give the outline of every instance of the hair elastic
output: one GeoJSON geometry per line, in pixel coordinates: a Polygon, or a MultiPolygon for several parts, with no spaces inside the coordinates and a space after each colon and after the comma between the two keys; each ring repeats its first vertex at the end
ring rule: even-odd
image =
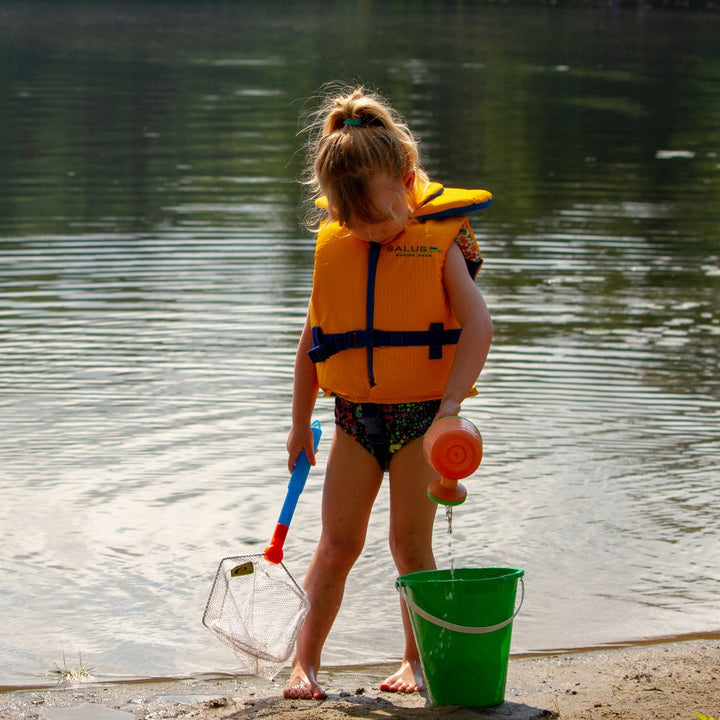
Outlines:
{"type": "Polygon", "coordinates": [[[348,118],[346,119],[345,119],[343,124],[346,126],[359,126],[362,122],[361,118],[348,118]]]}

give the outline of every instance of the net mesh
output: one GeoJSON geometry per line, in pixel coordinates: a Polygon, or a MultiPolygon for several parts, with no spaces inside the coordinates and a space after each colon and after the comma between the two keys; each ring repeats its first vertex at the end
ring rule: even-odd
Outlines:
{"type": "Polygon", "coordinates": [[[292,653],[296,638],[309,607],[307,596],[293,579],[283,564],[273,564],[260,555],[227,557],[220,562],[203,617],[203,624],[221,640],[233,649],[243,669],[255,675],[272,680],[281,670],[292,653]]]}

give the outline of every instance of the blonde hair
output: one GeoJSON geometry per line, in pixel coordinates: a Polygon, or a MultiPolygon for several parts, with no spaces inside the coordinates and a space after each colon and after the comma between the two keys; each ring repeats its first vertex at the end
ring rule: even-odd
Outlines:
{"type": "Polygon", "coordinates": [[[417,141],[406,124],[383,97],[360,86],[336,90],[328,88],[323,102],[314,115],[314,120],[307,129],[310,133],[307,183],[316,198],[324,195],[327,199],[327,210],[329,217],[344,225],[352,218],[372,223],[387,216],[387,211],[377,206],[372,191],[372,176],[378,172],[384,172],[401,185],[409,172],[415,173],[415,184],[425,185],[429,180],[420,165],[417,141]]]}

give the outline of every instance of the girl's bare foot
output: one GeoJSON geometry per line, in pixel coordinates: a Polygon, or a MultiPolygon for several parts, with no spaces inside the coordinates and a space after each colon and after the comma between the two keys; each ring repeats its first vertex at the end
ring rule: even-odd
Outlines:
{"type": "Polygon", "coordinates": [[[327,695],[317,682],[315,671],[311,668],[306,672],[301,666],[297,665],[292,669],[291,674],[284,692],[284,698],[301,699],[314,699],[318,700],[325,699],[327,695]]]}
{"type": "Polygon", "coordinates": [[[398,671],[386,679],[380,686],[380,690],[392,692],[412,693],[424,690],[424,681],[421,666],[418,659],[412,659],[403,661],[398,671]]]}

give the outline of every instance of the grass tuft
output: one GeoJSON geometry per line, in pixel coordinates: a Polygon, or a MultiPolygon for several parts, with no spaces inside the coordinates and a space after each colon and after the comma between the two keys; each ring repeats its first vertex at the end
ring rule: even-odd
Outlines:
{"type": "Polygon", "coordinates": [[[49,671],[49,674],[57,678],[58,684],[65,684],[79,682],[86,682],[92,680],[91,668],[86,667],[83,663],[81,652],[79,655],[79,663],[77,667],[73,668],[68,668],[64,651],[63,653],[62,666],[53,660],[51,661],[55,667],[49,671]]]}

